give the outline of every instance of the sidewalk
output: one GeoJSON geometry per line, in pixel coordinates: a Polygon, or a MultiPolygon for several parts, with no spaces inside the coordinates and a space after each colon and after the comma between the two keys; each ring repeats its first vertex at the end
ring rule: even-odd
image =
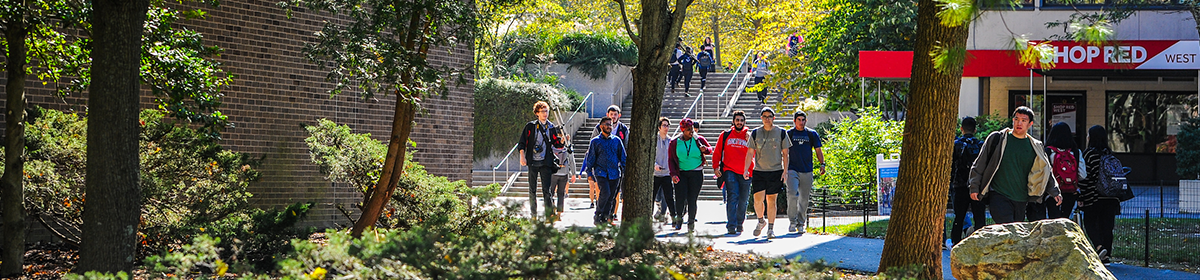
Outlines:
{"type": "MultiPolygon", "coordinates": [[[[814,261],[822,259],[841,268],[861,271],[876,272],[885,240],[814,234],[795,235],[787,233],[786,215],[778,215],[775,227],[777,238],[769,240],[762,236],[750,236],[757,222],[752,217],[744,224],[745,232],[739,236],[726,236],[724,205],[713,201],[699,201],[698,205],[699,211],[697,217],[698,221],[694,235],[702,242],[711,244],[714,249],[761,254],[766,256],[783,257],[791,259],[799,258],[804,261],[814,261]]],[[[1200,274],[1116,264],[1106,266],[1119,279],[1200,279],[1200,274]]],[[[594,209],[588,208],[589,201],[585,199],[568,199],[562,220],[556,223],[556,227],[565,228],[570,226],[591,227],[594,209]]],[[[664,241],[687,242],[686,225],[683,231],[674,231],[670,226],[656,225],[657,238],[664,241]]],[[[863,217],[828,218],[829,225],[862,222],[863,217]]],[[[943,279],[954,279],[950,273],[949,258],[950,251],[943,252],[943,279]]],[[[809,226],[819,226],[821,218],[809,218],[809,226]]],[[[872,216],[871,221],[887,218],[872,216]]],[[[524,202],[525,199],[501,198],[524,202]]]]}

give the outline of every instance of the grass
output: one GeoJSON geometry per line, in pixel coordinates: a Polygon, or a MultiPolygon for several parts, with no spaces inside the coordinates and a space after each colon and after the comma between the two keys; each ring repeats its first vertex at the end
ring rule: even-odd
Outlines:
{"type": "MultiPolygon", "coordinates": [[[[1166,218],[1150,218],[1149,253],[1151,266],[1165,267],[1192,272],[1200,271],[1200,220],[1194,219],[1166,218]]],[[[1145,220],[1140,218],[1131,219],[1117,219],[1114,231],[1114,250],[1112,257],[1128,264],[1145,265],[1146,243],[1145,220]]]]}

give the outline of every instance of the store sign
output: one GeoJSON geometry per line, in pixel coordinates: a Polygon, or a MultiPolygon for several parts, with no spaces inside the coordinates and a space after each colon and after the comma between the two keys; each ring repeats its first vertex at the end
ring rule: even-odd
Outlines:
{"type": "Polygon", "coordinates": [[[1076,104],[1072,103],[1058,103],[1054,104],[1051,104],[1051,108],[1052,114],[1050,124],[1052,125],[1061,122],[1066,123],[1069,127],[1072,133],[1076,132],[1077,115],[1076,104]]]}
{"type": "Polygon", "coordinates": [[[1200,41],[1115,41],[1106,43],[1102,45],[1088,45],[1080,42],[1066,41],[1051,41],[1050,44],[1056,55],[1052,60],[1055,64],[1054,69],[1127,69],[1150,70],[1177,70],[1200,69],[1200,61],[1197,61],[1200,50],[1200,41]]]}

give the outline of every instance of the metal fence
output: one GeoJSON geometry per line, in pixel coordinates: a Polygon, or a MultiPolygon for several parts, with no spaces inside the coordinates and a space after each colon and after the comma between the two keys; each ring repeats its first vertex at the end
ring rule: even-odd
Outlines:
{"type": "Polygon", "coordinates": [[[1200,267],[1200,210],[1200,202],[1188,199],[1181,199],[1180,187],[1174,182],[1135,182],[1131,184],[1136,196],[1132,199],[1121,203],[1121,211],[1116,220],[1112,257],[1127,264],[1149,266],[1167,265],[1174,266],[1193,271],[1200,267]]]}

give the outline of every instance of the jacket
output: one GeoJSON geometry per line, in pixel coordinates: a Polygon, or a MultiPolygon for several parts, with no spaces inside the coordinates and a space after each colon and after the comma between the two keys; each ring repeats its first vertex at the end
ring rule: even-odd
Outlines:
{"type": "MultiPolygon", "coordinates": [[[[969,183],[970,193],[977,193],[986,196],[996,172],[1000,165],[1011,129],[1008,128],[991,133],[984,142],[983,148],[971,168],[969,183]]],[[[1038,203],[1042,203],[1043,194],[1052,197],[1060,195],[1056,180],[1052,178],[1052,168],[1044,151],[1044,147],[1041,141],[1030,137],[1029,139],[1036,156],[1028,177],[1028,192],[1029,200],[1038,203]]]]}
{"type": "MultiPolygon", "coordinates": [[[[677,144],[683,137],[676,137],[671,140],[669,147],[669,168],[671,177],[677,177],[681,171],[689,171],[687,170],[681,170],[677,150],[677,144]]],[[[697,143],[697,147],[700,151],[700,163],[699,168],[703,168],[706,164],[706,158],[703,156],[712,154],[711,146],[705,138],[696,134],[694,137],[697,143]]]]}
{"type": "MultiPolygon", "coordinates": [[[[536,145],[537,136],[533,134],[538,132],[536,130],[538,124],[537,119],[526,124],[523,129],[517,144],[517,150],[524,151],[524,156],[527,164],[532,165],[534,162],[533,158],[534,154],[533,150],[536,145]]],[[[552,143],[559,141],[558,137],[557,128],[551,121],[546,121],[546,132],[548,137],[543,137],[546,155],[543,162],[550,164],[554,164],[555,156],[552,150],[552,143]]]]}

